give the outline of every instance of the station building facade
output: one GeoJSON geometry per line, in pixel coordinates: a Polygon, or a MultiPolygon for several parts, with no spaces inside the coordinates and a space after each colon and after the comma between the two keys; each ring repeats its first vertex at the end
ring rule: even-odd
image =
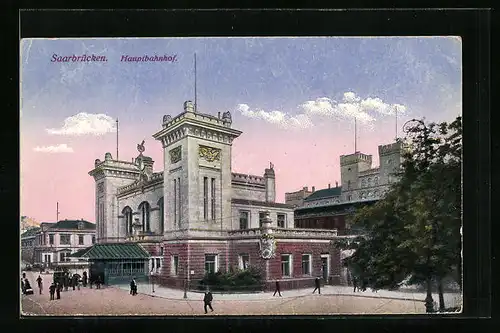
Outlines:
{"type": "MultiPolygon", "coordinates": [[[[97,242],[101,250],[86,252],[89,259],[98,260],[107,247],[113,246],[115,254],[126,248],[139,246],[149,254],[148,261],[143,265],[144,275],[151,275],[161,284],[180,288],[203,278],[207,272],[226,271],[232,267],[244,269],[251,265],[261,268],[270,287],[276,280],[280,280],[284,289],[313,286],[315,277],[322,277],[327,283],[338,284],[340,275],[340,252],[332,246],[337,236],[337,230],[296,228],[294,221],[294,209],[292,205],[276,202],[276,175],[272,162],[259,176],[233,172],[231,167],[232,143],[243,133],[232,127],[231,112],[215,115],[199,113],[190,101],[186,101],[183,112],[174,117],[163,115],[161,130],[152,136],[162,145],[163,153],[160,172],[153,171],[154,160],[145,154],[145,141],[138,145],[138,156],[131,162],[113,159],[111,153],[106,153],[104,160],[95,160],[94,167],[89,173],[95,180],[95,208],[97,231],[97,242]],[[273,243],[267,243],[271,236],[273,243]]],[[[122,261],[127,259],[126,251],[122,251],[122,261]]]]}

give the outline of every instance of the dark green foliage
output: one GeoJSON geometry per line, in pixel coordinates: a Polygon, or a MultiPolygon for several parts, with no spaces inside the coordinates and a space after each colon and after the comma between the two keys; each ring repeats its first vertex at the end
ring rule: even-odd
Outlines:
{"type": "Polygon", "coordinates": [[[263,284],[263,279],[262,281],[263,274],[258,268],[250,266],[248,269],[244,270],[235,269],[234,267],[230,267],[229,271],[227,272],[208,273],[199,283],[198,289],[201,290],[208,288],[213,291],[227,291],[231,292],[246,291],[257,291],[262,290],[263,284]]]}
{"type": "Polygon", "coordinates": [[[444,277],[453,276],[461,286],[461,239],[460,235],[461,219],[461,200],[462,126],[460,117],[450,124],[426,124],[422,121],[416,121],[407,130],[407,135],[403,142],[406,146],[398,182],[393,184],[387,196],[372,206],[359,209],[350,219],[351,224],[364,231],[364,236],[349,242],[345,241],[336,243],[337,248],[356,250],[354,254],[344,262],[354,276],[366,286],[378,289],[382,288],[393,289],[398,287],[405,278],[412,277],[404,283],[411,284],[420,284],[431,281],[441,281],[444,277]]]}

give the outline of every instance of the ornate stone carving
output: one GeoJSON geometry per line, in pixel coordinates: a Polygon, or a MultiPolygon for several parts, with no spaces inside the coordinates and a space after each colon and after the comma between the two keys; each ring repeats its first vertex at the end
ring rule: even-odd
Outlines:
{"type": "Polygon", "coordinates": [[[164,124],[172,120],[172,117],[169,115],[164,115],[163,118],[163,124],[164,124]]]}
{"type": "Polygon", "coordinates": [[[103,193],[104,191],[104,184],[102,181],[100,184],[99,182],[97,186],[98,192],[99,193],[103,193]]]}
{"type": "Polygon", "coordinates": [[[273,235],[268,233],[265,233],[261,235],[261,236],[259,244],[260,246],[260,254],[263,259],[270,259],[274,257],[275,257],[276,251],[276,241],[273,235]]]}
{"type": "Polygon", "coordinates": [[[145,150],[145,146],[144,145],[145,141],[143,139],[142,143],[137,145],[137,149],[139,152],[141,156],[142,154],[145,150]]]}
{"type": "Polygon", "coordinates": [[[223,122],[226,123],[231,124],[232,122],[232,117],[230,111],[226,111],[228,112],[224,112],[222,118],[223,122]]]}
{"type": "Polygon", "coordinates": [[[182,146],[177,146],[179,147],[174,148],[169,151],[171,162],[170,160],[171,164],[172,164],[176,163],[180,161],[182,157],[182,146]]]}
{"type": "Polygon", "coordinates": [[[185,101],[184,104],[184,111],[187,112],[195,112],[195,107],[193,103],[191,102],[193,101],[185,101]]]}
{"type": "Polygon", "coordinates": [[[221,150],[216,148],[205,146],[200,145],[199,148],[199,157],[204,159],[209,162],[220,161],[221,150]]]}

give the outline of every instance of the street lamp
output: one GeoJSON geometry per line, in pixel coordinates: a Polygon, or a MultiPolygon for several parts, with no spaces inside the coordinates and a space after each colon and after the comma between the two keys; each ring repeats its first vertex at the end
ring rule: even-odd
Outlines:
{"type": "Polygon", "coordinates": [[[152,269],[150,273],[150,278],[152,287],[152,291],[153,293],[155,292],[154,285],[154,272],[152,269]]]}
{"type": "Polygon", "coordinates": [[[184,294],[183,298],[186,299],[187,299],[187,295],[188,281],[189,277],[188,266],[187,264],[185,265],[186,271],[186,278],[184,284],[184,294]]]}
{"type": "MultiPolygon", "coordinates": [[[[430,276],[431,270],[430,263],[431,265],[431,247],[428,248],[427,255],[427,267],[428,271],[427,284],[427,294],[425,300],[426,313],[430,313],[434,312],[434,301],[432,295],[432,280],[430,276]]],[[[426,126],[424,121],[416,119],[412,119],[403,124],[403,131],[406,133],[411,133],[413,128],[418,124],[424,131],[423,135],[423,139],[428,143],[429,134],[426,126]],[[414,126],[409,126],[413,123],[414,126]]],[[[436,231],[437,227],[434,219],[432,219],[432,230],[433,234],[431,239],[432,245],[436,243],[436,231]]],[[[426,149],[424,153],[424,167],[426,168],[429,164],[429,160],[430,158],[428,149],[426,149]]]]}

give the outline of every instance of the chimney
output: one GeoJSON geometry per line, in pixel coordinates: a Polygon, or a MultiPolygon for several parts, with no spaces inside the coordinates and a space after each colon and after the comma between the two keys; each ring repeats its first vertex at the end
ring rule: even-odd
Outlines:
{"type": "Polygon", "coordinates": [[[329,190],[331,188],[331,184],[329,182],[328,187],[329,190]]]}
{"type": "Polygon", "coordinates": [[[315,190],[315,186],[312,186],[312,191],[314,194],[315,190]]]}
{"type": "Polygon", "coordinates": [[[218,112],[218,117],[220,120],[220,112],[218,112]]]}
{"type": "Polygon", "coordinates": [[[338,181],[334,182],[336,183],[336,188],[338,188],[338,181]]]}

